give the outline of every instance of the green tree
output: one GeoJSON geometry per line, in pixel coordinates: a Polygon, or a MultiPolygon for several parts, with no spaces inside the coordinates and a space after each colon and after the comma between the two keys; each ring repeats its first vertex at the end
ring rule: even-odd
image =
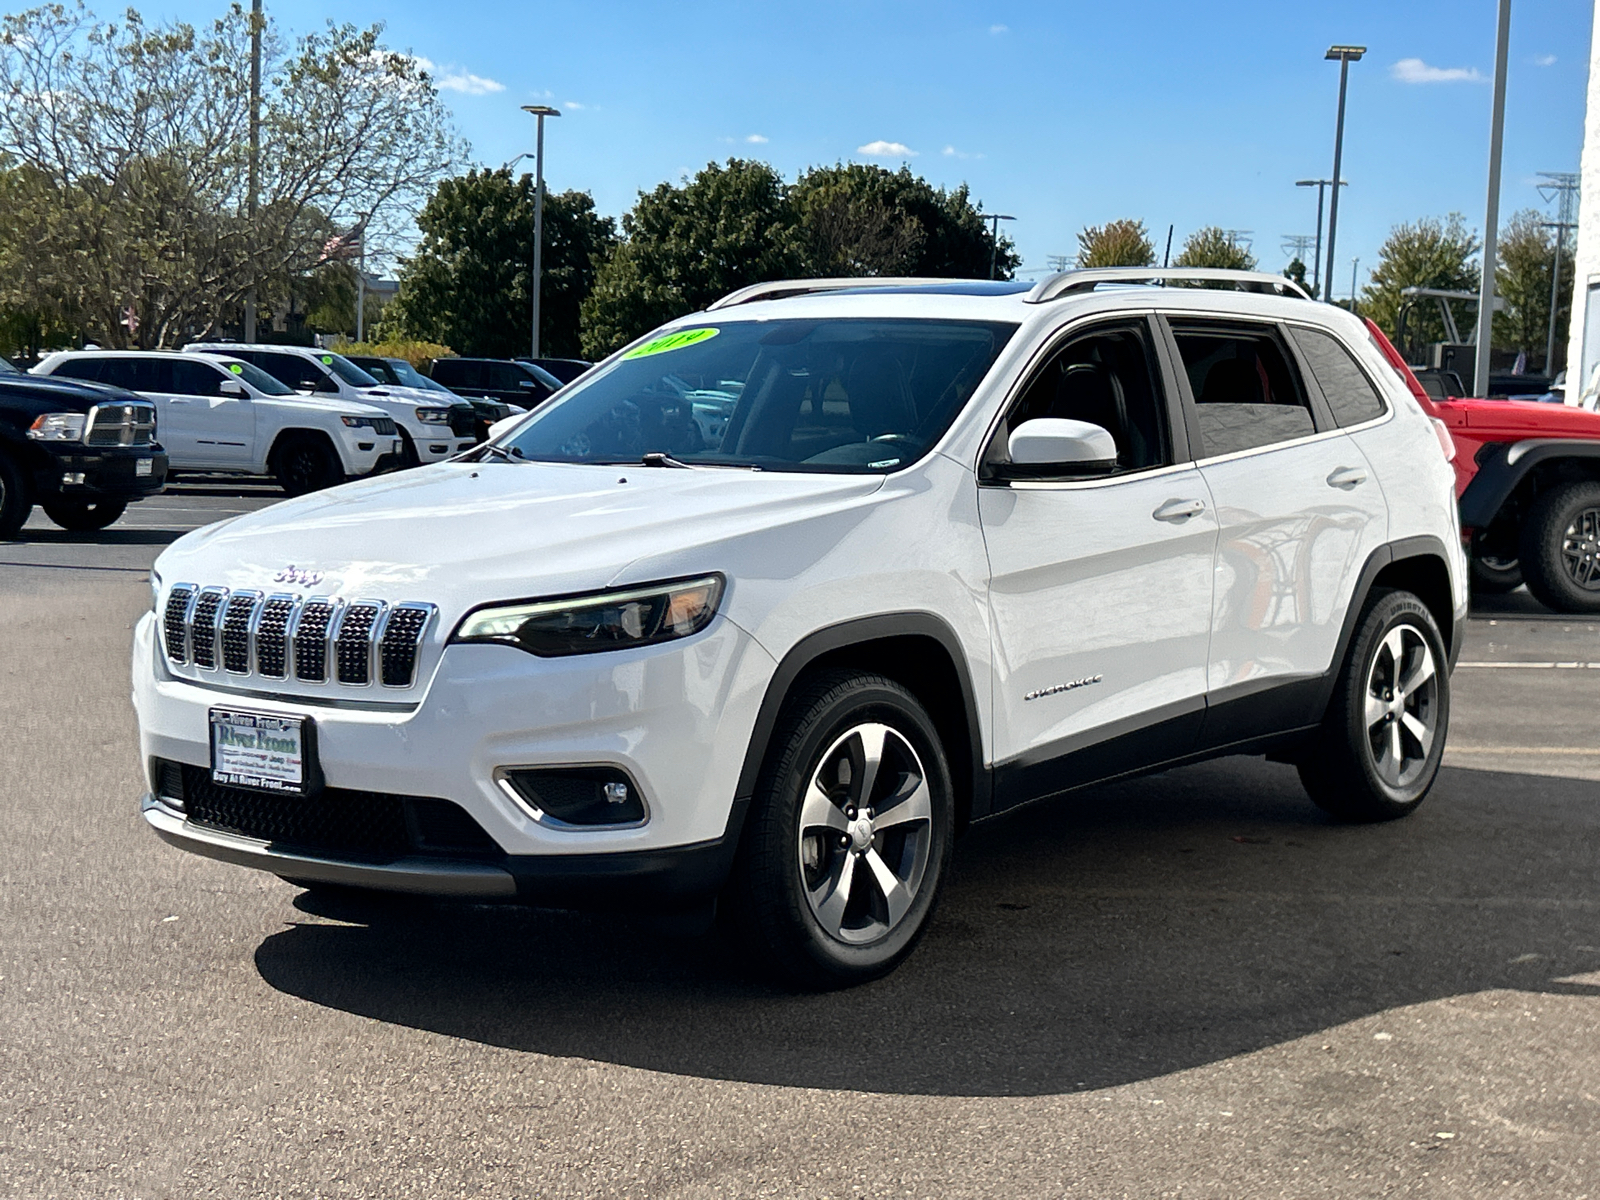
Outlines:
{"type": "MultiPolygon", "coordinates": [[[[1528,208],[1515,214],[1501,232],[1497,243],[1496,292],[1505,299],[1505,309],[1494,314],[1494,345],[1501,349],[1526,351],[1530,364],[1554,373],[1544,360],[1549,330],[1552,275],[1556,247],[1552,231],[1544,227],[1544,215],[1528,208]]],[[[1559,370],[1565,359],[1565,330],[1569,319],[1574,265],[1571,250],[1564,247],[1559,279],[1567,284],[1558,296],[1557,329],[1554,370],[1559,370]]]]}
{"type": "MultiPolygon", "coordinates": [[[[440,183],[416,220],[423,236],[414,254],[402,262],[399,294],[386,311],[381,327],[385,335],[446,344],[463,354],[499,357],[525,354],[529,350],[535,190],[531,174],[515,179],[505,170],[472,171],[440,183]]],[[[608,259],[616,243],[614,221],[596,214],[592,197],[585,192],[550,193],[547,183],[543,219],[540,338],[542,353],[564,357],[580,354],[580,304],[593,288],[600,264],[608,259]]]]}
{"type": "Polygon", "coordinates": [[[1104,226],[1088,226],[1078,234],[1079,248],[1077,267],[1084,268],[1128,266],[1133,267],[1153,266],[1155,262],[1154,249],[1143,221],[1130,219],[1108,221],[1104,226]]]}
{"type": "Polygon", "coordinates": [[[1221,227],[1211,226],[1196,230],[1187,237],[1179,254],[1173,261],[1173,266],[1197,268],[1216,268],[1240,270],[1255,270],[1258,260],[1246,249],[1236,244],[1221,227]]]}
{"type": "MultiPolygon", "coordinates": [[[[1379,260],[1362,292],[1361,310],[1398,343],[1397,322],[1406,287],[1425,287],[1476,292],[1479,284],[1478,240],[1459,214],[1453,213],[1443,220],[1429,217],[1394,226],[1379,252],[1379,260]]],[[[1446,333],[1435,303],[1413,303],[1407,319],[1407,346],[1400,346],[1401,352],[1413,351],[1420,345],[1445,339],[1446,333]]],[[[1454,309],[1457,322],[1464,325],[1475,319],[1475,307],[1457,302],[1454,309]]]]}
{"type": "Polygon", "coordinates": [[[582,311],[584,353],[601,356],[665,321],[704,306],[740,286],[790,277],[841,277],[894,274],[986,279],[991,271],[1008,278],[1020,261],[1006,237],[996,245],[982,212],[972,202],[967,188],[937,189],[909,171],[854,164],[810,169],[789,186],[768,164],[731,158],[725,165],[711,164],[680,186],[665,183],[640,196],[633,210],[622,217],[624,239],[601,269],[582,311]]]}
{"type": "Polygon", "coordinates": [[[81,5],[48,4],[0,19],[0,150],[26,171],[35,191],[33,253],[51,262],[50,270],[12,282],[22,305],[70,313],[94,339],[108,345],[163,346],[206,333],[235,313],[247,288],[301,277],[321,264],[329,239],[360,224],[370,255],[399,233],[433,182],[462,151],[422,60],[383,47],[379,28],[334,25],[285,45],[271,25],[264,29],[259,207],[253,219],[247,215],[248,79],[253,18],[237,2],[202,30],[181,22],[152,26],[131,8],[116,23],[103,23],[81,5]],[[122,323],[127,308],[138,317],[136,333],[122,323]]]}
{"type": "Polygon", "coordinates": [[[1307,265],[1296,256],[1283,271],[1284,277],[1294,282],[1304,289],[1310,292],[1310,285],[1307,280],[1307,265]]]}

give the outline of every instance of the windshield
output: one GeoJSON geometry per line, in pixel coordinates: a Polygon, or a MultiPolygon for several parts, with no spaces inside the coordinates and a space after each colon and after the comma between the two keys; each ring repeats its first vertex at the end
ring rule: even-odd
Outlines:
{"type": "Polygon", "coordinates": [[[229,372],[262,393],[274,396],[294,396],[295,391],[251,363],[237,360],[228,360],[223,364],[229,372]]]}
{"type": "Polygon", "coordinates": [[[376,379],[341,355],[324,352],[317,354],[317,360],[325,367],[343,381],[357,388],[368,388],[380,386],[376,379]]]}
{"type": "Polygon", "coordinates": [[[562,381],[544,368],[535,363],[525,362],[519,362],[519,365],[543,385],[552,391],[558,390],[565,385],[562,381]]]}
{"type": "Polygon", "coordinates": [[[886,473],[919,459],[943,433],[980,382],[1017,326],[990,322],[904,319],[737,321],[675,330],[640,344],[601,371],[569,385],[568,392],[519,425],[502,443],[512,453],[538,462],[637,463],[647,453],[662,453],[688,464],[759,467],[768,470],[886,473]]]}
{"type": "Polygon", "coordinates": [[[0,374],[21,374],[22,372],[17,368],[7,359],[0,355],[0,374]]]}
{"type": "Polygon", "coordinates": [[[400,358],[389,358],[382,361],[387,365],[399,385],[431,391],[449,391],[419,373],[407,360],[400,358]]]}

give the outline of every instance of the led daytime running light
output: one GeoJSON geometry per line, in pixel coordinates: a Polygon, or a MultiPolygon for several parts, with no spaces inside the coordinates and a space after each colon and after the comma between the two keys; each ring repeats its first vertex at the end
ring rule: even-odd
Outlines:
{"type": "Polygon", "coordinates": [[[706,627],[718,609],[725,582],[719,574],[610,592],[489,607],[467,614],[453,638],[453,642],[492,642],[511,645],[540,656],[566,656],[649,645],[690,636],[706,627]]]}

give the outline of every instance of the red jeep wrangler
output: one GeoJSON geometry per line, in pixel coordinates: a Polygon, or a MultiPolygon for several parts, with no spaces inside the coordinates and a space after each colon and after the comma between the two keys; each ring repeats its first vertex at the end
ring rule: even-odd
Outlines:
{"type": "Polygon", "coordinates": [[[1377,325],[1367,320],[1372,337],[1424,409],[1447,426],[1456,451],[1453,461],[1462,531],[1470,559],[1473,588],[1481,592],[1507,592],[1526,582],[1532,595],[1554,610],[1572,613],[1600,612],[1600,415],[1565,405],[1508,400],[1460,398],[1433,400],[1377,325]]]}

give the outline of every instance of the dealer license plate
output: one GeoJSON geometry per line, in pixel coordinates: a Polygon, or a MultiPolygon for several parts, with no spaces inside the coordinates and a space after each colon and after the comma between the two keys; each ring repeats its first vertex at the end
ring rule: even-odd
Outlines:
{"type": "Polygon", "coordinates": [[[151,476],[153,473],[153,458],[142,458],[135,461],[135,476],[151,476]]]}
{"type": "Polygon", "coordinates": [[[226,786],[305,794],[310,776],[308,718],[234,710],[211,709],[210,718],[213,781],[226,786]]]}

